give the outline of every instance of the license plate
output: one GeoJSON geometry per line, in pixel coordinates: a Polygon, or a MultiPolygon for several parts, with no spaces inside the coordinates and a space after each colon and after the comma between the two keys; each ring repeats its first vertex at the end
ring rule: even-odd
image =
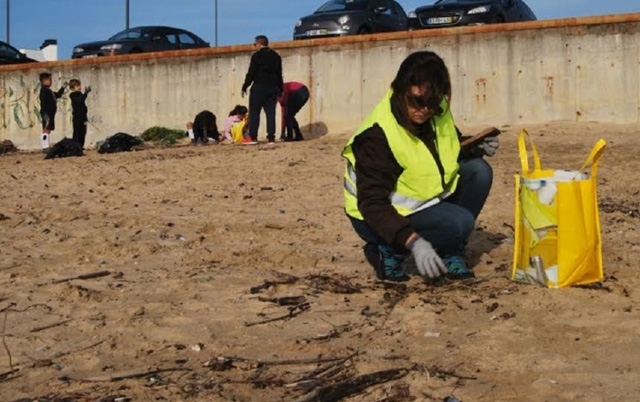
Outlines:
{"type": "Polygon", "coordinates": [[[311,30],[307,31],[307,36],[322,36],[327,34],[327,29],[318,29],[316,30],[311,30]]]}
{"type": "Polygon", "coordinates": [[[94,58],[99,56],[96,54],[90,54],[92,55],[86,55],[82,57],[84,58],[94,58]]]}
{"type": "Polygon", "coordinates": [[[448,24],[453,22],[453,17],[436,17],[434,18],[430,18],[427,20],[427,24],[430,25],[444,24],[448,24]]]}

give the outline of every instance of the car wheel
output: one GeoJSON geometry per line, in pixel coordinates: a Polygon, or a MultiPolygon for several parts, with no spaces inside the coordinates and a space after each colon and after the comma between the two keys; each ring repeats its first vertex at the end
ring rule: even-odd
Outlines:
{"type": "Polygon", "coordinates": [[[358,30],[357,34],[362,35],[370,34],[371,32],[370,28],[363,26],[358,30]]]}
{"type": "Polygon", "coordinates": [[[496,15],[496,16],[492,18],[491,23],[504,23],[505,21],[505,20],[504,16],[500,15],[496,15]]]}

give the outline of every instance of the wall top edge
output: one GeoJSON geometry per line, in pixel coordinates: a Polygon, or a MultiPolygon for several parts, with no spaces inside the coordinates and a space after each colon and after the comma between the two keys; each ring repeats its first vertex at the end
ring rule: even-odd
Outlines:
{"type": "MultiPolygon", "coordinates": [[[[594,16],[512,23],[418,30],[378,34],[312,39],[296,41],[273,42],[271,48],[278,49],[310,48],[331,45],[360,43],[367,42],[381,42],[405,39],[452,36],[530,30],[539,30],[570,27],[640,22],[640,13],[634,13],[594,16]]],[[[181,58],[193,58],[207,56],[219,56],[237,53],[248,53],[254,51],[254,47],[250,45],[233,45],[210,48],[170,51],[84,59],[75,59],[59,61],[0,66],[0,72],[27,70],[43,70],[55,67],[67,67],[122,63],[151,60],[157,60],[181,58]]]]}

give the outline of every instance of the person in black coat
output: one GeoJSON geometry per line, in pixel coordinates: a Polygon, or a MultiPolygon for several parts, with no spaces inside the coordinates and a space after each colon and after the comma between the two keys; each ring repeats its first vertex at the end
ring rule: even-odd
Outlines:
{"type": "Polygon", "coordinates": [[[212,112],[205,110],[196,115],[193,122],[187,124],[189,135],[194,143],[207,143],[210,139],[217,143],[220,139],[220,135],[218,131],[216,117],[212,112]]]}
{"type": "Polygon", "coordinates": [[[276,125],[275,116],[277,99],[282,94],[283,88],[282,63],[281,58],[278,53],[269,48],[269,42],[266,36],[260,35],[255,38],[254,46],[259,47],[259,50],[252,55],[249,69],[242,87],[242,96],[245,96],[247,90],[251,85],[251,90],[249,102],[249,132],[252,142],[247,142],[247,144],[257,144],[258,132],[260,121],[260,113],[263,108],[265,111],[267,122],[267,137],[269,144],[275,143],[275,135],[276,125]]]}
{"type": "Polygon", "coordinates": [[[57,111],[57,101],[64,93],[66,87],[66,83],[56,92],[51,91],[52,79],[52,74],[44,72],[40,74],[39,78],[41,84],[40,95],[39,95],[41,107],[40,111],[43,129],[42,131],[41,144],[43,150],[47,150],[50,146],[50,133],[55,130],[55,115],[57,111]]]}
{"type": "Polygon", "coordinates": [[[72,106],[73,136],[72,138],[83,148],[84,148],[87,130],[88,114],[88,109],[86,105],[86,98],[91,89],[90,87],[86,87],[84,93],[82,92],[82,85],[80,80],[76,79],[69,80],[69,87],[71,91],[70,96],[72,106]]]}

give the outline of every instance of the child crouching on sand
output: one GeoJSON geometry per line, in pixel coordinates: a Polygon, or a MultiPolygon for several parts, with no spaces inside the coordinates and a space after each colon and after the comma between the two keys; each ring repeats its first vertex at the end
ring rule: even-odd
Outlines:
{"type": "Polygon", "coordinates": [[[220,140],[220,135],[217,128],[216,117],[213,113],[207,110],[204,110],[196,115],[193,122],[187,123],[188,135],[194,144],[205,144],[210,141],[217,142],[220,140]]]}
{"type": "Polygon", "coordinates": [[[247,107],[240,105],[236,105],[234,109],[230,112],[226,120],[223,135],[225,140],[231,140],[235,142],[241,142],[242,140],[241,138],[239,141],[233,136],[233,132],[238,130],[233,130],[234,126],[241,122],[246,118],[248,111],[247,107]]]}

